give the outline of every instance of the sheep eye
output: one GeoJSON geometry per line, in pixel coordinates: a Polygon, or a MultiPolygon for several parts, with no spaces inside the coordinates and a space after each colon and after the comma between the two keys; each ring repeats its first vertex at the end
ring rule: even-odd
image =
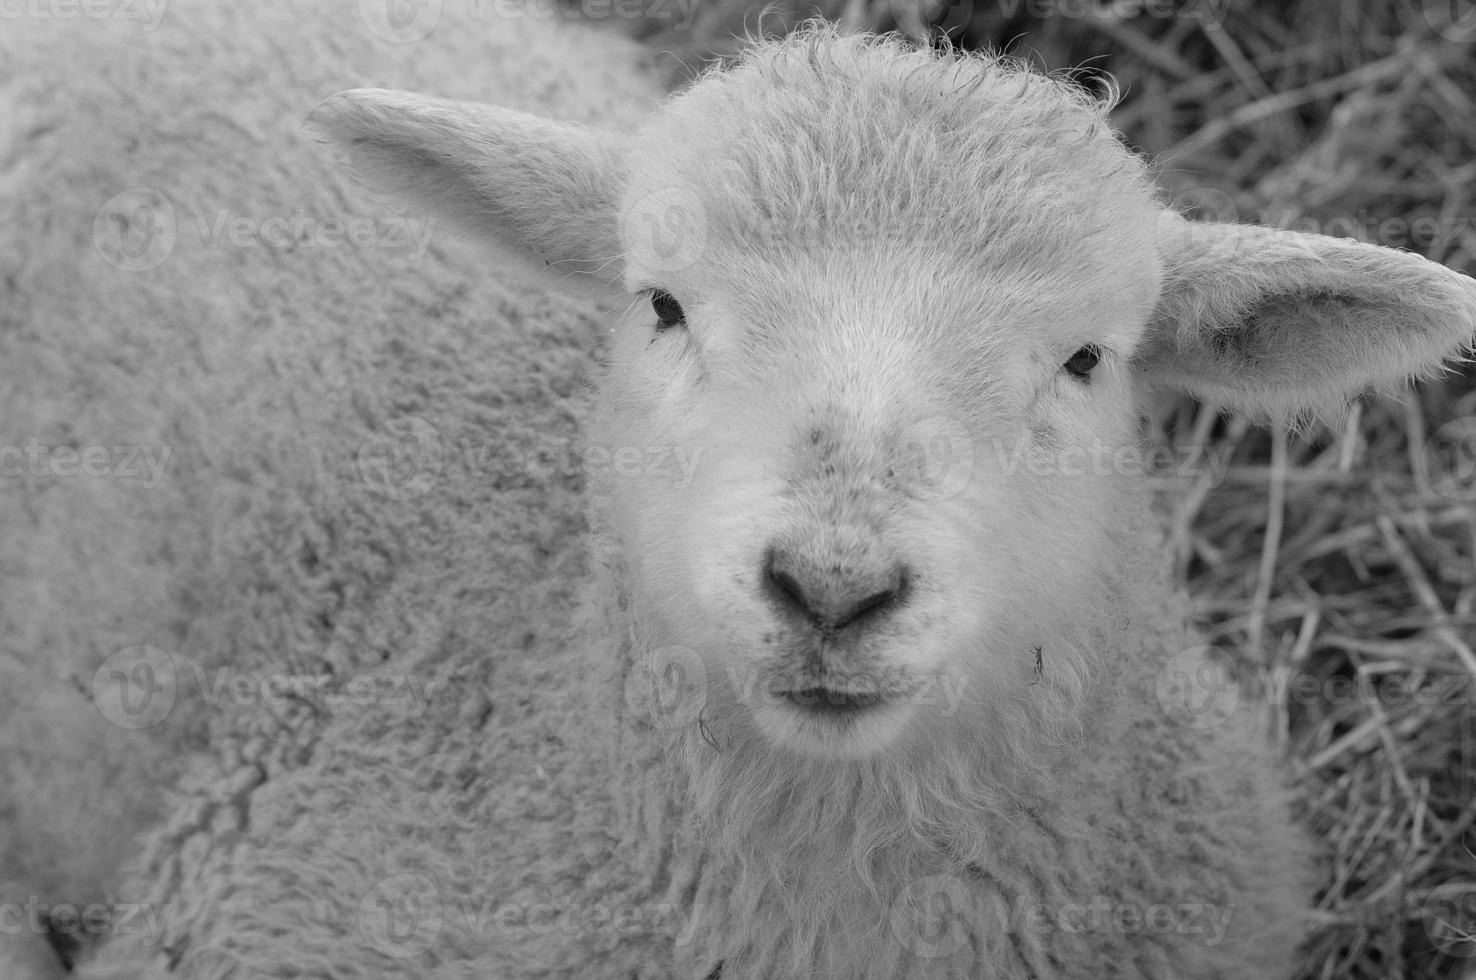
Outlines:
{"type": "Polygon", "coordinates": [[[1087,379],[1094,368],[1100,363],[1101,351],[1095,344],[1088,344],[1078,349],[1063,365],[1066,371],[1075,377],[1081,379],[1087,379]]]}
{"type": "Polygon", "coordinates": [[[676,299],[667,291],[660,289],[655,289],[652,293],[651,300],[653,309],[658,319],[658,330],[664,330],[684,322],[685,316],[683,309],[676,299]]]}

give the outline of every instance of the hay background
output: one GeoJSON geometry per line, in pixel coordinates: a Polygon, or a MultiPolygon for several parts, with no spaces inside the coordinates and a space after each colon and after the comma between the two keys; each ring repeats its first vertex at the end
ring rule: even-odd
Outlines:
{"type": "MultiPolygon", "coordinates": [[[[1267,724],[1288,751],[1305,801],[1305,819],[1326,842],[1325,878],[1300,978],[1476,979],[1476,517],[1476,374],[1469,367],[1416,389],[1407,399],[1363,401],[1341,424],[1295,435],[1256,430],[1187,399],[1163,399],[1149,425],[1150,440],[1168,446],[1214,445],[1234,450],[1228,472],[1154,480],[1182,574],[1207,638],[1234,657],[1243,689],[1269,701],[1267,724]]],[[[1127,141],[1151,159],[1170,202],[1195,217],[1257,222],[1360,238],[1412,250],[1476,276],[1476,4],[1469,0],[1377,0],[1363,4],[1315,2],[1149,3],[1158,16],[1105,2],[850,0],[752,5],[742,0],[706,0],[679,30],[667,15],[622,25],[661,50],[674,81],[735,50],[742,34],[785,32],[815,14],[864,30],[900,30],[921,39],[941,29],[962,47],[1000,49],[1093,87],[1106,71],[1124,92],[1114,120],[1127,141]]]]}

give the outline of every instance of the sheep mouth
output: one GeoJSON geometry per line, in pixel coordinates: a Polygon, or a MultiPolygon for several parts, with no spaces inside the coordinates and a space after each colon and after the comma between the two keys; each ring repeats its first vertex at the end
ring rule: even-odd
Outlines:
{"type": "Polygon", "coordinates": [[[821,673],[790,677],[767,688],[753,705],[761,730],[774,744],[803,756],[833,762],[868,758],[883,750],[907,728],[918,687],[903,676],[838,676],[821,673]]]}
{"type": "Polygon", "coordinates": [[[889,699],[880,691],[854,691],[824,686],[811,686],[782,692],[783,699],[791,705],[817,714],[841,716],[858,714],[889,703],[889,699]]]}

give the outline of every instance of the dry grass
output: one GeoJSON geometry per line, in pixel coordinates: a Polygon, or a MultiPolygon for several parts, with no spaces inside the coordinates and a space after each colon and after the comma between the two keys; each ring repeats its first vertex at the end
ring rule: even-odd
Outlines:
{"type": "Polygon", "coordinates": [[[1190,443],[1195,424],[1208,418],[1214,442],[1234,447],[1234,461],[1217,486],[1208,476],[1163,496],[1178,555],[1209,641],[1234,653],[1243,680],[1270,703],[1270,723],[1290,750],[1305,802],[1305,819],[1327,843],[1325,878],[1302,976],[1324,978],[1451,978],[1476,976],[1476,945],[1469,940],[1476,904],[1476,716],[1471,705],[1476,673],[1476,514],[1445,466],[1449,456],[1427,453],[1429,422],[1453,419],[1462,427],[1476,414],[1476,386],[1468,378],[1414,394],[1404,403],[1374,401],[1354,411],[1341,431],[1298,440],[1224,423],[1204,407],[1173,405],[1157,420],[1164,441],[1190,443]]]}
{"type": "MultiPolygon", "coordinates": [[[[1231,652],[1245,682],[1269,702],[1268,723],[1288,748],[1305,795],[1305,818],[1326,842],[1325,876],[1301,977],[1476,979],[1476,518],[1476,374],[1468,371],[1420,388],[1403,401],[1375,400],[1358,405],[1341,427],[1295,437],[1258,431],[1187,400],[1165,402],[1150,426],[1154,442],[1233,448],[1227,472],[1161,480],[1160,503],[1208,640],[1231,652]]],[[[1419,252],[1473,275],[1476,269],[1476,7],[1470,0],[1381,0],[1359,5],[1308,0],[1174,3],[1171,16],[1112,16],[1110,3],[1043,0],[938,3],[931,0],[791,0],[760,8],[738,0],[712,0],[679,32],[660,20],[635,26],[635,32],[671,53],[674,76],[733,49],[738,34],[782,32],[817,14],[869,31],[898,29],[922,38],[941,27],[961,45],[1009,51],[1082,80],[1110,71],[1125,92],[1115,119],[1130,142],[1154,161],[1169,198],[1196,217],[1259,222],[1356,237],[1419,252]]]]}

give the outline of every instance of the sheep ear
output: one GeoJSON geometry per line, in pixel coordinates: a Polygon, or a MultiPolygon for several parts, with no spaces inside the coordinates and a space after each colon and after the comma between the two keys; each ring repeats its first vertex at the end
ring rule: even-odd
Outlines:
{"type": "Polygon", "coordinates": [[[1149,378],[1261,419],[1293,420],[1310,413],[1336,412],[1365,388],[1390,389],[1413,377],[1429,374],[1471,345],[1476,333],[1476,280],[1415,255],[1328,236],[1295,233],[1257,226],[1191,222],[1167,212],[1160,223],[1160,254],[1164,269],[1163,293],[1135,360],[1149,378]]]}
{"type": "Polygon", "coordinates": [[[615,217],[623,155],[613,135],[499,107],[432,99],[404,92],[358,88],[329,97],[309,114],[306,125],[339,147],[349,170],[372,189],[403,199],[466,230],[513,257],[522,259],[579,288],[608,289],[621,278],[622,265],[615,217]]]}

